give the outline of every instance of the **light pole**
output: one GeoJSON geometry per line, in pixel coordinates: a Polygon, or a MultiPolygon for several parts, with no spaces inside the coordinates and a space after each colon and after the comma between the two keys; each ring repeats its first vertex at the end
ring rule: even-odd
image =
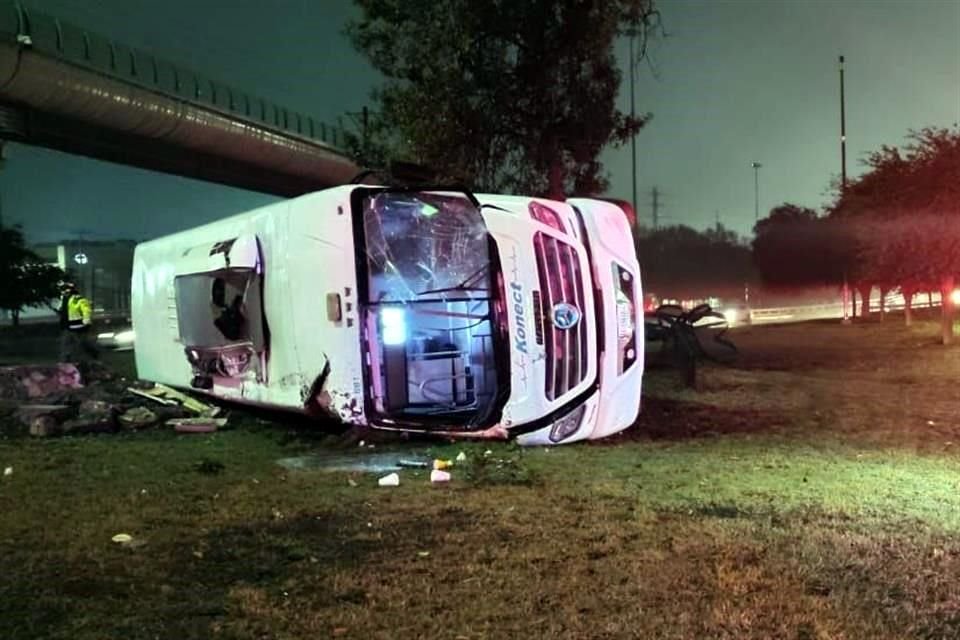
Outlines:
{"type": "MultiPolygon", "coordinates": [[[[847,187],[846,156],[845,105],[844,74],[844,56],[840,54],[839,59],[840,89],[840,123],[841,133],[840,137],[841,165],[841,199],[843,196],[847,187]]],[[[849,324],[851,320],[849,309],[850,293],[846,271],[844,271],[843,278],[842,303],[842,324],[849,324]]]]}
{"type": "Polygon", "coordinates": [[[755,223],[759,220],[759,170],[762,166],[762,164],[758,162],[754,161],[751,166],[754,170],[755,178],[755,223]]]}
{"type": "MultiPolygon", "coordinates": [[[[636,27],[631,27],[628,32],[629,38],[629,65],[630,87],[630,110],[631,120],[635,119],[635,75],[634,44],[637,33],[636,27]]],[[[637,211],[637,188],[636,165],[636,131],[631,136],[631,154],[632,162],[631,167],[632,189],[632,204],[635,216],[637,211]]]]}

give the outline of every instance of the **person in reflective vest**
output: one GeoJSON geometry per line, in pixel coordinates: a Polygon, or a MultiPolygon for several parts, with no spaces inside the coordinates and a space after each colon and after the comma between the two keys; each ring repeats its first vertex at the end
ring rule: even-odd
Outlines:
{"type": "Polygon", "coordinates": [[[92,306],[89,300],[81,294],[74,283],[66,283],[62,288],[62,294],[59,312],[61,333],[60,352],[60,362],[81,362],[88,358],[97,358],[98,354],[96,347],[91,337],[92,333],[92,306]]]}

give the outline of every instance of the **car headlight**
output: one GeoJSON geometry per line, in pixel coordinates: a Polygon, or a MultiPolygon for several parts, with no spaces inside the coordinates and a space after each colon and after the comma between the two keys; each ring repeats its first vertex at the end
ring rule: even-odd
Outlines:
{"type": "Polygon", "coordinates": [[[121,344],[132,344],[135,339],[135,332],[132,330],[126,330],[114,334],[113,338],[116,343],[121,344]]]}
{"type": "Polygon", "coordinates": [[[549,437],[550,441],[555,443],[559,443],[573,435],[579,429],[587,406],[584,404],[555,421],[551,429],[549,437]]]}

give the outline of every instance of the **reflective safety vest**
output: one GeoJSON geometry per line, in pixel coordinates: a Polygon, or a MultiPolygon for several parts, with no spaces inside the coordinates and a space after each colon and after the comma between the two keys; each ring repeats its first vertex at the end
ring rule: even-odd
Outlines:
{"type": "Polygon", "coordinates": [[[70,296],[67,302],[67,325],[70,330],[81,330],[91,325],[92,319],[92,309],[89,300],[79,294],[75,294],[70,296]]]}

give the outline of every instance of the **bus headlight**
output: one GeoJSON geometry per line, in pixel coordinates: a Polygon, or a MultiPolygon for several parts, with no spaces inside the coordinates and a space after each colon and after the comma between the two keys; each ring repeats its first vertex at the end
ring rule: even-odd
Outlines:
{"type": "Polygon", "coordinates": [[[555,421],[549,436],[550,442],[559,443],[576,433],[580,426],[587,406],[584,404],[576,409],[555,421]]]}
{"type": "Polygon", "coordinates": [[[618,356],[618,370],[621,375],[636,362],[638,349],[637,338],[637,330],[635,317],[637,300],[637,290],[634,277],[625,269],[618,264],[612,263],[613,283],[616,302],[617,334],[619,351],[618,356]]]}

